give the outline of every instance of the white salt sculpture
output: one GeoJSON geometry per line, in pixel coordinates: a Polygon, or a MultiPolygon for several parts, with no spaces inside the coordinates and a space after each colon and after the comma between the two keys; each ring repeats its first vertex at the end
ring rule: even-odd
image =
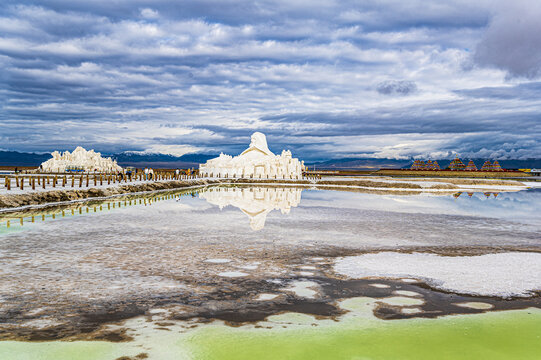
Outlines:
{"type": "Polygon", "coordinates": [[[77,147],[72,153],[68,151],[61,153],[57,151],[51,152],[52,158],[46,161],[41,164],[43,171],[48,172],[63,172],[70,168],[81,169],[85,171],[112,172],[117,172],[122,171],[122,167],[119,166],[116,161],[109,158],[103,158],[100,153],[93,150],[88,151],[81,147],[77,147]]]}
{"type": "Polygon", "coordinates": [[[238,178],[271,179],[301,179],[304,168],[304,162],[294,158],[289,150],[283,150],[281,155],[274,155],[268,148],[266,138],[264,134],[256,131],[251,137],[251,142],[249,148],[237,156],[233,157],[222,153],[219,157],[209,160],[204,164],[200,164],[199,173],[205,177],[238,178]]]}
{"type": "Polygon", "coordinates": [[[199,197],[214,205],[218,205],[221,209],[229,205],[234,206],[238,208],[249,217],[251,229],[255,231],[263,229],[265,225],[267,214],[274,210],[280,210],[282,214],[288,214],[292,207],[296,207],[300,203],[302,189],[296,188],[214,188],[199,194],[199,197]]]}

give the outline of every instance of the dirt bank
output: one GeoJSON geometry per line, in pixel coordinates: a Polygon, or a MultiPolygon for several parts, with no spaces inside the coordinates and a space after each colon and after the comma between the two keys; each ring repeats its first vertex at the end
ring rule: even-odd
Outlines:
{"type": "Polygon", "coordinates": [[[156,182],[134,185],[125,185],[100,189],[92,188],[84,190],[58,190],[28,193],[24,194],[0,195],[0,209],[5,209],[50,203],[66,202],[69,201],[87,199],[108,197],[116,195],[140,192],[183,188],[197,186],[201,186],[219,183],[219,180],[212,180],[204,179],[203,180],[156,182]]]}

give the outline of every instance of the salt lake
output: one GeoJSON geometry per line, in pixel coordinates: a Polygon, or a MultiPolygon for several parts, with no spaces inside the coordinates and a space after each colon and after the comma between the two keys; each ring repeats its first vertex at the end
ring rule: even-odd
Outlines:
{"type": "Polygon", "coordinates": [[[541,349],[541,260],[541,200],[541,191],[535,189],[513,192],[437,193],[329,190],[290,186],[218,186],[191,190],[150,193],[0,214],[0,356],[9,359],[245,359],[322,358],[347,359],[412,359],[455,358],[459,346],[460,358],[535,359],[541,349]]]}

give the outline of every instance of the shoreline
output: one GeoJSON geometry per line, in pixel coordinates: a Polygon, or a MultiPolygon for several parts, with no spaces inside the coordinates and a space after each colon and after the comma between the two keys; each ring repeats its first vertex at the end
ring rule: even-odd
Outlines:
{"type": "Polygon", "coordinates": [[[500,180],[461,179],[457,181],[453,179],[446,180],[429,178],[418,180],[401,181],[386,177],[377,177],[371,178],[365,177],[358,180],[332,180],[324,179],[316,181],[304,180],[276,180],[266,179],[262,180],[248,179],[225,179],[221,178],[211,179],[207,178],[201,179],[162,181],[158,181],[140,184],[131,184],[98,188],[78,189],[58,189],[47,191],[34,191],[30,190],[25,193],[8,194],[4,193],[0,194],[0,213],[24,210],[30,207],[54,206],[91,200],[103,200],[117,196],[169,190],[178,190],[208,186],[228,185],[237,186],[293,186],[307,188],[318,188],[330,190],[361,190],[394,193],[408,192],[410,194],[430,193],[435,194],[449,194],[467,192],[502,192],[526,190],[530,187],[518,181],[500,180]]]}

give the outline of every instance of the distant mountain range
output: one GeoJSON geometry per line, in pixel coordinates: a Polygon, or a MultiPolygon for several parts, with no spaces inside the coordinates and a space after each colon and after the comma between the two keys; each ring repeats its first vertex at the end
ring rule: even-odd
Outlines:
{"type": "MultiPolygon", "coordinates": [[[[103,156],[111,157],[116,160],[122,166],[148,167],[159,168],[183,168],[198,167],[199,164],[218,156],[217,154],[186,154],[181,156],[177,156],[164,154],[151,154],[128,152],[114,154],[103,154],[103,156]]],[[[382,168],[407,168],[411,166],[413,159],[398,160],[394,159],[359,158],[341,158],[309,163],[305,164],[310,168],[314,168],[322,170],[376,170],[382,168]]],[[[49,153],[28,153],[12,151],[0,151],[0,166],[38,166],[43,162],[52,157],[49,153]]],[[[508,169],[529,168],[541,168],[541,159],[527,159],[525,160],[498,160],[501,166],[508,169]]],[[[447,167],[452,159],[436,159],[442,169],[447,167]]],[[[472,159],[479,169],[486,159],[472,159]]],[[[471,159],[461,159],[466,163],[471,159]]]]}

